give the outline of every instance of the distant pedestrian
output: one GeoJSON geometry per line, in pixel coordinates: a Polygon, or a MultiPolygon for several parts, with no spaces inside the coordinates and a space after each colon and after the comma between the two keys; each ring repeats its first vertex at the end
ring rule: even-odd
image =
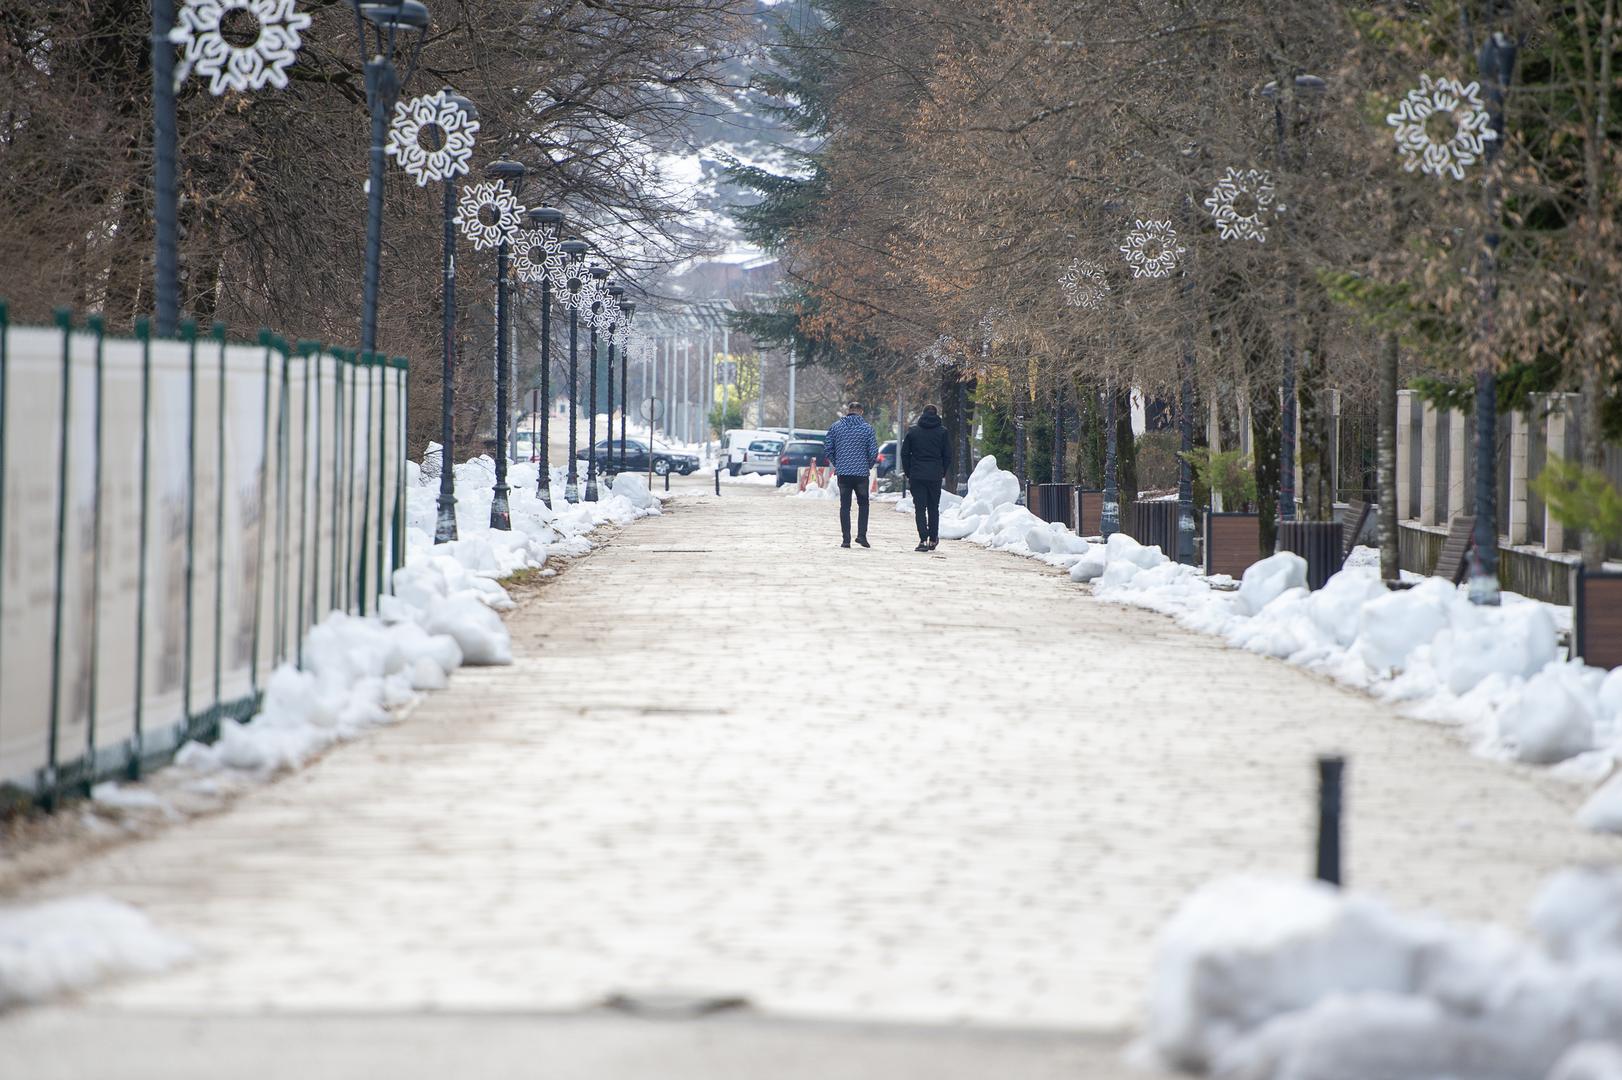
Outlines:
{"type": "Polygon", "coordinates": [[[827,457],[837,477],[840,497],[840,518],[843,538],[842,547],[849,548],[852,540],[850,515],[851,499],[854,493],[859,505],[858,525],[855,540],[862,548],[870,547],[866,534],[869,518],[869,474],[877,460],[878,450],[875,431],[863,417],[863,406],[857,402],[849,402],[846,414],[829,429],[825,438],[827,457]]]}
{"type": "Polygon", "coordinates": [[[951,439],[935,405],[929,404],[924,407],[917,423],[907,431],[900,449],[902,469],[907,478],[914,504],[915,518],[919,541],[916,551],[932,551],[938,547],[940,502],[944,478],[950,474],[952,466],[951,439]]]}

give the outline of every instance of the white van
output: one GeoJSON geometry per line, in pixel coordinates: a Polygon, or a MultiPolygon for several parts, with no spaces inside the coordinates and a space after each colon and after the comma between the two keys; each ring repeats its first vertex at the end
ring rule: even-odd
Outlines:
{"type": "Polygon", "coordinates": [[[721,449],[720,458],[724,461],[730,475],[737,476],[742,468],[749,445],[762,438],[771,437],[771,433],[753,429],[730,429],[724,433],[721,449]]]}

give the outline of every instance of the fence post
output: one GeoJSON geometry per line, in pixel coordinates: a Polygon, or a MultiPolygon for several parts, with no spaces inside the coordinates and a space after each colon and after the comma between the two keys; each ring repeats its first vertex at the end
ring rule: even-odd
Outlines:
{"type": "Polygon", "coordinates": [[[92,513],[92,558],[90,619],[88,633],[90,660],[88,676],[88,711],[86,737],[86,760],[88,767],[85,780],[85,792],[87,796],[97,774],[96,725],[98,710],[99,640],[99,611],[101,588],[101,552],[103,491],[104,403],[104,321],[100,315],[87,318],[87,324],[95,336],[94,372],[95,396],[93,449],[94,456],[93,473],[94,503],[92,513]]]}
{"type": "Polygon", "coordinates": [[[217,737],[222,713],[223,589],[223,575],[225,463],[226,355],[226,325],[222,322],[214,322],[212,332],[218,346],[218,369],[216,451],[215,575],[213,698],[211,733],[217,737]]]}
{"type": "Polygon", "coordinates": [[[181,741],[190,736],[193,711],[192,706],[194,585],[196,486],[196,404],[197,392],[196,337],[197,327],[195,321],[187,319],[181,323],[180,335],[186,346],[188,359],[187,486],[186,532],[184,573],[184,656],[182,666],[182,698],[181,741]]]}
{"type": "Polygon", "coordinates": [[[61,380],[58,450],[58,482],[55,537],[51,678],[48,733],[47,762],[42,779],[44,803],[48,810],[54,810],[58,800],[59,730],[62,626],[69,440],[69,414],[71,403],[71,373],[70,369],[71,313],[67,308],[56,310],[55,319],[61,335],[61,380]]]}
{"type": "Polygon", "coordinates": [[[141,345],[142,364],[141,387],[141,455],[137,590],[135,640],[134,718],[131,748],[126,771],[129,780],[138,780],[142,772],[144,752],[144,691],[146,603],[148,576],[150,461],[151,343],[151,321],[143,316],[135,322],[135,334],[141,345]]]}
{"type": "Polygon", "coordinates": [[[0,673],[3,673],[4,611],[5,576],[4,572],[7,460],[5,434],[7,430],[6,417],[9,409],[8,376],[10,367],[9,344],[9,307],[4,301],[0,301],[0,673]]]}

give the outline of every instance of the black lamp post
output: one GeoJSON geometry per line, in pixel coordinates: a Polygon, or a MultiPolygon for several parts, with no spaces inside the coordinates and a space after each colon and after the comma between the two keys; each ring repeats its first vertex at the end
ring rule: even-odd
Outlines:
{"type": "Polygon", "coordinates": [[[566,301],[570,310],[569,341],[569,453],[565,500],[570,503],[579,503],[577,456],[578,322],[581,293],[587,276],[582,262],[589,245],[582,241],[572,240],[563,242],[561,249],[569,259],[568,294],[566,301]]]}
{"type": "MultiPolygon", "coordinates": [[[[443,318],[442,397],[442,439],[440,489],[437,502],[435,544],[455,541],[458,537],[454,488],[454,381],[455,359],[455,314],[456,182],[452,176],[444,180],[443,203],[442,312],[443,318]]],[[[464,97],[451,93],[447,87],[445,93],[470,121],[477,121],[477,108],[464,97]]]]}
{"type": "MultiPolygon", "coordinates": [[[[618,471],[614,449],[614,426],[613,422],[615,401],[614,390],[615,352],[620,324],[620,309],[625,290],[622,285],[608,285],[606,303],[612,311],[608,334],[606,377],[607,391],[606,396],[607,440],[609,444],[609,451],[605,459],[605,466],[611,475],[618,471]]],[[[624,390],[622,385],[620,394],[623,400],[624,390]]]]}
{"type": "MultiPolygon", "coordinates": [[[[497,246],[496,283],[497,314],[496,345],[496,426],[495,481],[491,508],[490,528],[510,532],[509,488],[506,482],[508,458],[507,428],[510,416],[509,383],[509,339],[508,288],[510,243],[504,234],[497,246]]],[[[485,170],[486,177],[512,188],[515,196],[521,188],[526,169],[521,163],[507,158],[490,163],[485,170]]]]}
{"type": "MultiPolygon", "coordinates": [[[[549,448],[549,422],[551,401],[550,372],[551,311],[552,305],[552,266],[543,263],[540,279],[541,291],[541,377],[540,387],[541,409],[538,454],[537,496],[545,506],[551,507],[549,448]]],[[[555,208],[542,207],[529,210],[527,227],[541,232],[546,239],[555,241],[562,229],[565,217],[563,213],[555,208]]]]}
{"type": "MultiPolygon", "coordinates": [[[[1297,402],[1296,310],[1297,306],[1296,285],[1292,270],[1285,266],[1285,329],[1283,347],[1282,403],[1278,516],[1279,521],[1294,521],[1296,500],[1295,477],[1297,402]]],[[[1293,93],[1280,94],[1278,84],[1270,81],[1261,93],[1273,103],[1275,135],[1275,155],[1282,180],[1289,171],[1286,149],[1287,130],[1298,117],[1294,107],[1297,101],[1304,100],[1314,103],[1322,98],[1326,89],[1325,80],[1311,75],[1296,75],[1293,80],[1293,93]],[[1289,124],[1286,117],[1286,96],[1290,109],[1289,124]]],[[[1287,235],[1287,218],[1280,218],[1280,236],[1287,235]]]]}
{"type": "Polygon", "coordinates": [[[583,501],[592,502],[598,501],[598,492],[596,484],[596,418],[599,406],[598,387],[598,371],[600,362],[598,353],[599,325],[606,304],[605,285],[610,273],[605,267],[594,265],[589,270],[593,285],[593,291],[588,320],[590,369],[589,378],[589,395],[587,481],[583,501]]]}
{"type": "Polygon", "coordinates": [[[621,349],[621,414],[619,456],[619,470],[623,472],[626,468],[626,448],[628,417],[628,356],[630,351],[631,329],[635,306],[633,302],[621,300],[620,307],[622,318],[621,324],[624,342],[621,349]]]}
{"type": "Polygon", "coordinates": [[[397,101],[401,86],[414,72],[430,19],[427,7],[417,0],[398,0],[394,3],[369,3],[362,0],[350,0],[355,12],[357,43],[364,66],[366,91],[371,117],[371,136],[361,347],[363,353],[374,353],[376,346],[376,328],[379,293],[385,150],[389,114],[397,101]],[[400,45],[406,50],[404,72],[396,70],[394,58],[400,45]]]}

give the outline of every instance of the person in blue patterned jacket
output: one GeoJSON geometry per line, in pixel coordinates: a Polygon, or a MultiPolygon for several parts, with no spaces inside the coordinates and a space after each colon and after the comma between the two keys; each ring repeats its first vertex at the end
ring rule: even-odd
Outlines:
{"type": "Polygon", "coordinates": [[[869,518],[869,473],[877,461],[878,451],[875,431],[865,420],[860,402],[849,402],[846,414],[829,429],[825,437],[825,447],[828,459],[837,476],[840,498],[840,517],[843,539],[842,547],[849,548],[852,540],[850,513],[852,494],[856,497],[859,507],[856,543],[865,548],[870,547],[866,534],[869,518]]]}

